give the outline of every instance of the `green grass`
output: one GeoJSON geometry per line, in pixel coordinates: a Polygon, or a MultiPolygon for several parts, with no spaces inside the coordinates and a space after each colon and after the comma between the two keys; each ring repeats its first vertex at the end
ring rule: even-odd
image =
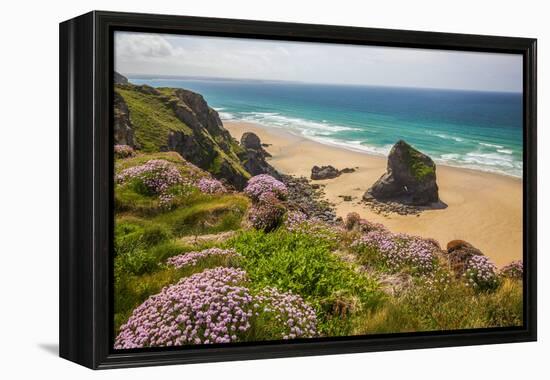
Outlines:
{"type": "Polygon", "coordinates": [[[429,287],[418,286],[401,296],[389,299],[384,307],[359,317],[354,322],[355,326],[353,330],[354,334],[392,333],[422,331],[436,331],[479,328],[521,326],[523,318],[522,306],[522,285],[520,281],[505,280],[495,292],[478,293],[467,287],[461,282],[454,280],[445,288],[442,284],[429,287]]]}
{"type": "MultiPolygon", "coordinates": [[[[147,93],[140,91],[138,86],[128,85],[115,86],[115,91],[122,96],[128,106],[131,122],[135,132],[135,136],[142,152],[157,152],[166,148],[170,131],[178,131],[188,135],[194,134],[193,130],[176,116],[172,107],[171,102],[181,102],[174,94],[175,88],[158,88],[159,94],[147,93]]],[[[213,162],[201,165],[213,174],[219,174],[222,162],[229,166],[234,173],[249,179],[250,175],[243,167],[238,156],[242,149],[237,142],[228,135],[221,133],[222,129],[214,136],[206,129],[195,130],[194,140],[203,150],[201,154],[203,159],[210,156],[213,162]]]]}
{"type": "Polygon", "coordinates": [[[267,233],[251,230],[243,232],[227,242],[225,246],[234,248],[243,256],[242,265],[247,272],[253,285],[258,288],[271,286],[283,291],[291,291],[300,295],[316,309],[321,320],[320,327],[321,332],[328,335],[344,335],[349,329],[350,316],[356,313],[374,309],[381,303],[383,296],[374,280],[357,272],[353,266],[342,261],[329,251],[332,243],[312,235],[288,232],[284,230],[267,233]]]}
{"type": "Polygon", "coordinates": [[[158,151],[161,147],[166,146],[168,135],[170,131],[179,131],[189,136],[193,132],[189,127],[176,117],[171,108],[168,108],[161,96],[150,94],[146,94],[126,86],[117,86],[115,89],[124,99],[128,106],[130,113],[130,119],[135,132],[135,136],[143,151],[148,152],[158,151]]]}
{"type": "MultiPolygon", "coordinates": [[[[421,276],[414,276],[414,287],[395,296],[385,295],[374,278],[379,274],[396,271],[380,260],[379,251],[367,249],[360,250],[350,247],[357,234],[315,224],[298,232],[290,232],[282,228],[269,233],[242,229],[242,222],[250,205],[250,199],[239,193],[212,195],[202,193],[192,186],[174,187],[175,195],[173,209],[160,208],[157,195],[149,195],[131,182],[115,186],[115,257],[114,261],[115,293],[114,307],[115,333],[136,307],[166,286],[177,283],[180,279],[216,266],[238,266],[246,270],[250,281],[248,285],[252,293],[271,287],[301,295],[316,311],[319,323],[318,330],[323,336],[337,336],[493,327],[521,325],[523,319],[522,286],[521,281],[503,280],[494,291],[476,291],[467,287],[463,281],[453,279],[443,266],[438,266],[437,281],[428,284],[421,276]],[[196,266],[180,269],[167,266],[165,261],[170,257],[194,250],[201,250],[215,246],[234,249],[241,255],[236,258],[213,256],[201,259],[196,266]],[[181,237],[220,233],[226,231],[238,231],[233,237],[224,242],[183,243],[181,237]],[[354,263],[346,262],[340,257],[350,257],[352,251],[356,256],[354,263]]],[[[133,157],[115,160],[116,174],[127,168],[143,164],[152,159],[164,159],[175,164],[184,178],[197,178],[209,174],[190,165],[176,152],[140,153],[133,157]]],[[[280,324],[267,312],[254,317],[245,339],[256,340],[280,339],[280,324]]],[[[221,170],[230,156],[221,155],[213,162],[211,170],[221,170]]],[[[422,177],[431,174],[429,170],[413,163],[414,174],[422,177]]]]}
{"type": "Polygon", "coordinates": [[[233,195],[229,194],[220,196],[213,196],[202,194],[197,199],[183,207],[160,214],[152,218],[152,222],[162,224],[168,227],[175,236],[211,234],[226,231],[239,229],[244,215],[249,205],[249,199],[241,195],[233,195]]]}

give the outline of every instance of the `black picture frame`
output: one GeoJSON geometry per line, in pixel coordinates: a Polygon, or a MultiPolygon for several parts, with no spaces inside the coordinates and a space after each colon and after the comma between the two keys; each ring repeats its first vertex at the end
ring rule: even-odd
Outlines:
{"type": "Polygon", "coordinates": [[[60,292],[60,356],[90,368],[96,369],[315,355],[469,345],[535,341],[537,325],[536,262],[537,221],[536,138],[536,39],[394,30],[227,19],[94,11],[60,23],[60,292]],[[113,166],[112,108],[113,92],[113,34],[115,30],[269,39],[453,50],[517,53],[523,55],[523,112],[524,134],[523,229],[524,291],[524,323],[523,327],[382,335],[295,341],[291,343],[270,342],[170,349],[154,349],[123,352],[112,350],[112,294],[113,166]]]}

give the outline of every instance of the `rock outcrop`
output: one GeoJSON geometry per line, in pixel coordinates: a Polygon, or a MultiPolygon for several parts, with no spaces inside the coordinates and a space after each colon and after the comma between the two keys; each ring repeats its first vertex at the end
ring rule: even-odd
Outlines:
{"type": "Polygon", "coordinates": [[[311,172],[311,179],[316,180],[330,179],[338,177],[340,173],[337,169],[330,165],[320,167],[316,165],[312,167],[311,172]]]}
{"type": "Polygon", "coordinates": [[[469,259],[474,256],[483,256],[482,252],[471,244],[463,240],[452,240],[447,245],[447,259],[449,263],[451,268],[457,277],[459,277],[463,275],[466,269],[466,266],[469,259]]]}
{"type": "Polygon", "coordinates": [[[281,175],[281,180],[284,182],[288,189],[287,204],[290,210],[303,212],[309,218],[322,220],[330,223],[334,223],[336,219],[336,212],[332,206],[325,198],[322,186],[316,186],[309,181],[306,177],[296,177],[288,175],[281,175]]]}
{"type": "Polygon", "coordinates": [[[134,131],[130,119],[130,112],[127,105],[122,96],[115,92],[114,101],[114,136],[115,144],[124,145],[128,145],[132,147],[132,148],[136,148],[134,137],[134,131]]]}
{"type": "Polygon", "coordinates": [[[311,180],[320,180],[336,178],[342,174],[347,173],[351,173],[356,170],[352,168],[346,168],[339,170],[330,165],[320,167],[316,165],[311,168],[311,180]]]}
{"type": "Polygon", "coordinates": [[[241,137],[240,143],[244,148],[249,149],[261,150],[263,147],[260,139],[255,133],[251,132],[245,132],[241,137]]]}
{"type": "Polygon", "coordinates": [[[270,165],[265,159],[272,156],[264,149],[260,139],[257,135],[251,132],[245,132],[241,138],[240,144],[244,151],[238,155],[245,168],[252,176],[260,174],[268,174],[278,179],[282,179],[277,170],[270,165]]]}
{"type": "Polygon", "coordinates": [[[432,159],[414,148],[404,141],[400,139],[392,148],[388,157],[387,170],[367,191],[362,198],[367,201],[374,199],[378,201],[391,201],[400,203],[405,205],[422,206],[427,206],[439,202],[438,187],[436,181],[436,166],[432,159]]]}
{"type": "Polygon", "coordinates": [[[114,83],[117,84],[128,84],[129,82],[127,78],[121,74],[115,71],[114,74],[114,83]]]}
{"type": "Polygon", "coordinates": [[[120,114],[118,128],[121,143],[125,137],[122,132],[126,130],[123,122],[131,120],[122,117],[129,114],[132,116],[130,125],[135,133],[134,138],[134,143],[142,147],[143,151],[175,151],[189,161],[239,190],[245,186],[250,174],[245,168],[239,156],[246,153],[224,127],[217,112],[209,106],[202,95],[188,90],[168,88],[157,89],[146,85],[139,86],[128,84],[115,84],[115,114],[120,114]]]}

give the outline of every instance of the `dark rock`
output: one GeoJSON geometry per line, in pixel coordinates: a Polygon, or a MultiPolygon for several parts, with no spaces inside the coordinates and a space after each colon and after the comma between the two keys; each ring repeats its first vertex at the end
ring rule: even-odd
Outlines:
{"type": "Polygon", "coordinates": [[[244,148],[249,149],[255,149],[257,150],[262,149],[262,145],[260,139],[255,133],[251,132],[245,132],[241,137],[240,143],[244,148]]]}
{"type": "Polygon", "coordinates": [[[288,189],[287,203],[289,210],[297,210],[306,214],[308,218],[311,218],[325,221],[329,223],[335,223],[336,215],[331,205],[323,199],[323,194],[322,190],[316,191],[313,190],[313,186],[307,178],[303,177],[295,177],[287,175],[281,175],[281,180],[284,182],[288,189]]]}
{"type": "Polygon", "coordinates": [[[311,169],[311,179],[315,180],[319,180],[330,179],[338,177],[340,173],[337,169],[330,165],[320,167],[316,165],[311,169]]]}
{"type": "Polygon", "coordinates": [[[114,101],[114,136],[115,144],[126,145],[136,148],[134,137],[134,131],[130,119],[130,112],[126,103],[123,98],[119,94],[115,92],[114,101]]]}
{"type": "MultiPolygon", "coordinates": [[[[191,134],[180,131],[171,131],[168,136],[167,149],[176,151],[185,158],[199,167],[208,171],[219,179],[224,179],[238,190],[243,190],[249,177],[242,167],[241,161],[235,152],[238,144],[224,127],[217,112],[208,106],[202,95],[183,89],[176,89],[172,98],[164,99],[177,117],[181,121],[191,129],[191,134]]],[[[141,86],[141,91],[153,93],[158,90],[141,86]]]]}
{"type": "Polygon", "coordinates": [[[344,195],[343,198],[344,201],[348,202],[352,200],[352,196],[348,195],[344,195]]]}
{"type": "Polygon", "coordinates": [[[278,179],[281,178],[280,174],[265,160],[271,156],[263,147],[260,138],[255,134],[251,132],[246,132],[242,135],[240,144],[245,151],[239,155],[244,167],[251,175],[268,174],[278,179]]]}
{"type": "Polygon", "coordinates": [[[172,103],[172,107],[176,115],[185,123],[192,128],[203,128],[207,130],[211,136],[227,150],[228,146],[234,141],[229,132],[225,129],[217,111],[209,107],[203,96],[195,92],[184,89],[178,89],[174,91],[177,101],[172,103]]]}
{"type": "Polygon", "coordinates": [[[352,173],[356,171],[355,170],[354,168],[345,168],[341,170],[340,169],[340,174],[348,173],[352,173]]]}
{"type": "Polygon", "coordinates": [[[114,83],[117,84],[128,84],[129,82],[127,78],[121,74],[115,71],[114,74],[114,83]]]}
{"type": "Polygon", "coordinates": [[[436,181],[436,166],[431,158],[415,149],[404,141],[400,139],[392,148],[388,157],[387,172],[379,178],[365,194],[363,199],[367,200],[374,198],[379,201],[394,201],[402,204],[411,205],[428,205],[439,202],[438,189],[436,181]]]}
{"type": "Polygon", "coordinates": [[[447,245],[447,259],[449,263],[451,268],[457,277],[459,277],[463,275],[466,269],[466,266],[469,259],[474,256],[483,256],[482,252],[471,244],[463,240],[452,240],[447,245]]]}

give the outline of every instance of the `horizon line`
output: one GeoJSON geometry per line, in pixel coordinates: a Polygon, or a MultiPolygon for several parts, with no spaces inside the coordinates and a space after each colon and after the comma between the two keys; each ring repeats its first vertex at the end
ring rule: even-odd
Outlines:
{"type": "Polygon", "coordinates": [[[129,78],[140,79],[176,79],[222,81],[239,82],[239,81],[262,82],[298,84],[316,85],[341,86],[364,87],[400,88],[407,89],[434,90],[460,91],[465,92],[483,92],[496,93],[519,94],[523,94],[523,90],[488,90],[464,88],[430,87],[424,87],[408,86],[372,84],[363,83],[359,84],[324,82],[314,82],[293,80],[275,79],[249,78],[220,77],[210,76],[183,75],[167,74],[139,74],[137,73],[123,74],[115,70],[117,72],[129,78]]]}

